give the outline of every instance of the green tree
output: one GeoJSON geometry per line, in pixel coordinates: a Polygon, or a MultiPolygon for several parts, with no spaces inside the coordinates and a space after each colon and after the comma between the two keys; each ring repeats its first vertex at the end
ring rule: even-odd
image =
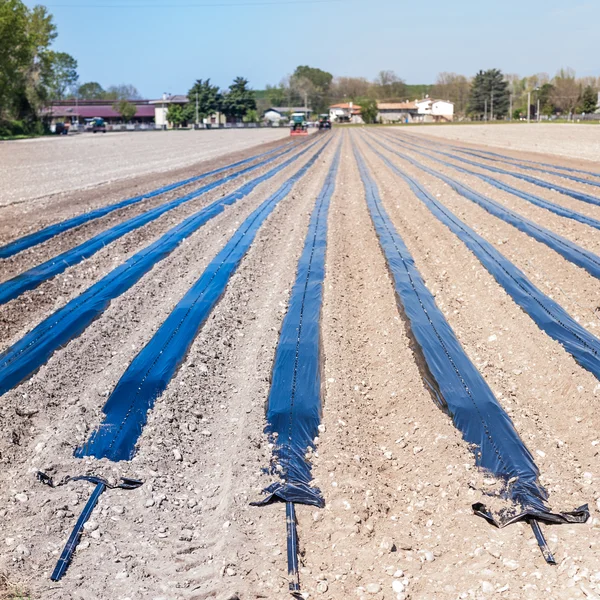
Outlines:
{"type": "Polygon", "coordinates": [[[242,77],[236,77],[229,89],[223,96],[221,102],[221,110],[226,116],[237,120],[243,118],[249,110],[256,110],[256,102],[254,92],[248,86],[248,80],[242,77]]]}
{"type": "Polygon", "coordinates": [[[479,71],[472,82],[468,106],[468,113],[479,118],[483,118],[486,113],[486,104],[487,106],[487,117],[490,118],[493,109],[493,118],[505,117],[508,114],[510,103],[508,83],[499,69],[491,69],[487,71],[479,71]]]}
{"type": "Polygon", "coordinates": [[[135,115],[137,111],[136,105],[129,102],[123,99],[116,102],[112,106],[115,111],[121,115],[122,121],[126,123],[132,120],[135,115]]]}
{"type": "Polygon", "coordinates": [[[243,118],[243,122],[246,123],[257,123],[260,121],[259,114],[256,109],[251,109],[246,112],[246,113],[243,118]]]}
{"type": "Polygon", "coordinates": [[[24,93],[25,85],[25,74],[32,64],[33,56],[32,45],[29,33],[30,16],[27,7],[19,0],[0,0],[0,119],[13,116],[18,95],[24,93]]]}
{"type": "Polygon", "coordinates": [[[49,56],[50,66],[50,80],[49,84],[50,92],[50,97],[54,100],[63,100],[69,90],[73,89],[78,80],[77,67],[77,61],[69,54],[62,52],[55,52],[51,51],[49,56]]]}
{"type": "Polygon", "coordinates": [[[538,96],[540,103],[540,110],[541,114],[548,116],[552,115],[555,109],[551,99],[552,97],[554,88],[552,84],[546,83],[539,88],[538,92],[538,96]]]}
{"type": "MultiPolygon", "coordinates": [[[[322,112],[328,108],[330,89],[333,78],[332,74],[323,70],[305,65],[297,67],[290,79],[290,85],[292,89],[302,87],[307,96],[308,101],[314,113],[322,112]],[[310,82],[310,90],[308,90],[308,86],[306,82],[310,82]]],[[[301,95],[301,102],[304,103],[304,99],[301,95]]]]}
{"type": "Polygon", "coordinates": [[[581,104],[581,112],[588,114],[596,112],[597,106],[598,94],[591,86],[587,86],[584,90],[582,95],[581,104]]]}
{"type": "Polygon", "coordinates": [[[171,104],[167,112],[166,118],[169,123],[174,127],[178,128],[179,127],[187,122],[184,105],[179,104],[171,104]]]}
{"type": "Polygon", "coordinates": [[[105,98],[106,92],[99,83],[95,82],[88,82],[79,86],[77,94],[80,99],[87,100],[100,100],[105,98]]]}
{"type": "Polygon", "coordinates": [[[189,104],[185,105],[183,113],[186,121],[191,122],[195,122],[196,118],[196,102],[198,106],[198,117],[199,121],[208,117],[220,109],[221,97],[218,87],[210,84],[210,79],[203,80],[199,78],[188,93],[189,104]]]}
{"type": "Polygon", "coordinates": [[[276,86],[272,86],[268,84],[266,86],[266,95],[270,103],[271,107],[279,107],[284,105],[286,101],[286,91],[282,85],[276,86]]]}
{"type": "Polygon", "coordinates": [[[357,101],[357,105],[360,106],[362,119],[367,124],[372,124],[377,122],[378,112],[377,101],[371,98],[362,98],[357,101]]]}

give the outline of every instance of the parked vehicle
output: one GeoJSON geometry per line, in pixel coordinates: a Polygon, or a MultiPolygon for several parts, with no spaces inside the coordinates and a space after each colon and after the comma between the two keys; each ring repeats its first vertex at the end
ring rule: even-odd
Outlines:
{"type": "Polygon", "coordinates": [[[104,119],[99,117],[95,117],[86,121],[86,130],[95,133],[99,132],[106,133],[107,129],[104,119]]]}

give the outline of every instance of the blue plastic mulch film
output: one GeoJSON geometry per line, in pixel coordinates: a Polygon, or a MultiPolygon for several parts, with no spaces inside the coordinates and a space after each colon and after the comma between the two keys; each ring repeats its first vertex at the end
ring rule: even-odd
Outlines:
{"type": "MultiPolygon", "coordinates": [[[[561,344],[580,365],[600,379],[600,340],[585,329],[556,302],[539,290],[518,268],[481,236],[463,222],[449,209],[430,194],[415,180],[396,166],[369,144],[372,149],[384,162],[390,170],[407,182],[416,197],[471,250],[482,264],[513,299],[533,320],[539,328],[561,344]]],[[[384,144],[379,142],[382,147],[404,159],[404,155],[397,153],[384,144]]]]}
{"type": "Polygon", "coordinates": [[[314,142],[287,160],[261,175],[247,182],[236,190],[195,213],[174,227],[153,243],[137,253],[70,302],[52,314],[12,346],[0,354],[0,396],[33,374],[57,350],[79,335],[107,308],[111,301],[129,289],[158,263],[165,258],[187,238],[207,222],[225,210],[226,206],[231,205],[248,195],[261,183],[273,177],[320,142],[314,142]]]}
{"type": "MultiPolygon", "coordinates": [[[[515,227],[558,253],[569,261],[584,269],[594,277],[600,278],[600,256],[541,226],[514,211],[447,176],[419,163],[411,158],[385,147],[389,150],[420,169],[440,179],[446,183],[462,196],[482,207],[488,212],[515,227]]],[[[433,160],[446,163],[410,147],[411,150],[433,160]]]]}
{"type": "Polygon", "coordinates": [[[327,238],[327,220],[331,198],[334,193],[341,149],[338,148],[323,186],[317,198],[310,222],[303,251],[298,263],[296,280],[292,290],[288,310],[284,319],[274,361],[271,386],[268,400],[266,432],[274,445],[271,472],[278,475],[280,479],[265,490],[267,497],[254,505],[264,505],[277,500],[306,504],[322,507],[324,503],[320,490],[311,487],[311,466],[306,457],[308,449],[314,449],[314,440],[318,435],[321,413],[320,321],[327,238]]]}
{"type": "MultiPolygon", "coordinates": [[[[558,192],[584,202],[595,205],[600,206],[600,198],[568,188],[563,187],[543,180],[520,173],[514,172],[469,160],[463,157],[443,152],[439,150],[434,150],[437,152],[458,161],[491,171],[497,173],[510,176],[519,179],[523,180],[543,188],[558,192]]],[[[431,148],[431,143],[421,144],[431,148]]]]}
{"type": "Polygon", "coordinates": [[[265,498],[250,505],[265,506],[276,501],[286,501],[286,523],[289,590],[294,593],[300,592],[298,561],[298,540],[296,523],[295,502],[323,508],[325,503],[320,490],[312,486],[311,466],[306,454],[314,448],[322,413],[321,386],[321,349],[320,322],[325,270],[329,206],[334,192],[341,151],[340,143],[313,210],[303,250],[298,263],[296,278],[287,312],[283,321],[273,366],[272,381],[268,400],[266,432],[274,445],[271,471],[279,479],[264,490],[265,498]]]}
{"type": "Polygon", "coordinates": [[[276,160],[298,147],[292,146],[286,150],[243,169],[235,172],[199,188],[188,194],[162,204],[134,217],[128,219],[100,233],[79,245],[60,254],[51,259],[24,272],[11,279],[0,284],[0,305],[11,301],[26,291],[34,289],[47,280],[90,257],[110,243],[131,232],[157,219],[165,213],[172,210],[185,203],[195,199],[212,190],[276,160]]]}
{"type": "Polygon", "coordinates": [[[166,388],[182,362],[200,329],[223,294],[230,279],[248,250],[261,226],[280,201],[288,195],[294,185],[314,164],[329,142],[319,148],[313,156],[272,195],[250,214],[170,314],[152,338],[129,365],[104,406],[105,418],[86,443],[75,451],[75,456],[80,458],[90,456],[116,461],[129,460],[135,455],[136,444],[146,422],[148,412],[166,388]]]}
{"type": "Polygon", "coordinates": [[[587,505],[569,513],[554,513],[545,505],[549,496],[538,480],[539,472],[531,454],[517,433],[510,418],[497,401],[488,385],[468,357],[425,284],[404,242],[396,230],[383,205],[376,185],[359,151],[355,146],[354,151],[365,190],[367,204],[380,244],[393,279],[399,310],[404,317],[411,334],[414,352],[423,359],[418,361],[428,388],[433,390],[433,397],[449,415],[467,443],[474,447],[476,464],[504,481],[506,496],[514,505],[494,514],[479,503],[473,507],[476,512],[497,526],[501,527],[519,520],[534,521],[539,520],[551,523],[584,523],[589,516],[587,505]]]}
{"type": "Polygon", "coordinates": [[[228,165],[157,189],[110,205],[99,208],[48,226],[40,230],[14,240],[4,246],[0,246],[0,259],[5,259],[34,246],[42,243],[63,232],[104,216],[112,212],[155,197],[218,174],[230,169],[236,168],[265,156],[276,153],[289,144],[289,142],[268,151],[228,165]]]}
{"type": "MultiPolygon", "coordinates": [[[[567,172],[585,174],[593,177],[600,178],[600,173],[596,173],[580,169],[576,169],[559,165],[524,159],[516,159],[499,153],[478,149],[477,152],[481,155],[486,155],[498,158],[505,162],[511,162],[516,164],[519,166],[523,164],[529,164],[542,166],[567,172]]],[[[462,151],[469,151],[474,153],[473,149],[456,146],[449,146],[455,149],[462,151]]],[[[589,180],[585,180],[586,183],[589,183],[589,180]]],[[[557,172],[553,174],[559,175],[557,172]]]]}
{"type": "Polygon", "coordinates": [[[443,160],[425,152],[416,149],[409,143],[407,143],[396,136],[386,136],[386,138],[434,161],[452,168],[456,171],[477,177],[483,181],[501,190],[505,191],[539,207],[543,208],[560,216],[577,221],[600,230],[600,220],[572,210],[535,195],[513,187],[499,180],[484,174],[443,160]]]}
{"type": "MultiPolygon", "coordinates": [[[[560,169],[567,172],[556,171],[546,168],[542,168],[527,164],[531,161],[522,161],[498,154],[479,151],[475,151],[471,149],[454,146],[450,146],[454,149],[468,155],[487,160],[498,160],[525,170],[529,170],[557,176],[566,179],[598,187],[600,187],[600,182],[569,174],[577,171],[577,170],[562,168],[560,169]]],[[[590,173],[586,173],[594,177],[600,177],[600,175],[590,173]]]]}

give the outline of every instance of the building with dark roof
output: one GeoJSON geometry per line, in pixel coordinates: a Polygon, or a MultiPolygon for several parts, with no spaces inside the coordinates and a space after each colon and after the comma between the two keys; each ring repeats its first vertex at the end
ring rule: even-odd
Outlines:
{"type": "MultiPolygon", "coordinates": [[[[98,117],[103,118],[108,125],[120,124],[124,122],[121,116],[113,107],[114,101],[100,100],[83,100],[72,99],[61,101],[57,101],[43,111],[43,115],[49,117],[52,124],[59,122],[70,124],[84,124],[86,120],[98,117]]],[[[130,122],[136,124],[155,124],[155,107],[147,100],[130,100],[129,103],[136,105],[136,114],[130,122]]]]}

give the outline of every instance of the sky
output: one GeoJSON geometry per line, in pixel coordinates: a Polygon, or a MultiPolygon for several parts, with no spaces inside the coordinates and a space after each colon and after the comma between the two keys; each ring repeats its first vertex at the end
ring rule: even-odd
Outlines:
{"type": "MultiPolygon", "coordinates": [[[[147,98],[158,98],[164,93],[185,94],[197,78],[208,79],[225,89],[237,75],[246,77],[254,89],[263,89],[266,83],[275,84],[301,64],[319,67],[338,76],[362,76],[373,79],[380,70],[392,69],[409,84],[434,83],[438,72],[451,71],[471,76],[480,69],[497,68],[524,76],[540,72],[554,73],[561,67],[572,67],[579,76],[600,75],[597,41],[597,13],[592,2],[541,0],[510,0],[483,3],[478,0],[272,0],[56,0],[45,3],[57,23],[59,35],[53,47],[73,55],[79,62],[80,82],[97,81],[104,86],[130,82],[147,98]]],[[[44,2],[25,0],[28,7],[44,2]]]]}

